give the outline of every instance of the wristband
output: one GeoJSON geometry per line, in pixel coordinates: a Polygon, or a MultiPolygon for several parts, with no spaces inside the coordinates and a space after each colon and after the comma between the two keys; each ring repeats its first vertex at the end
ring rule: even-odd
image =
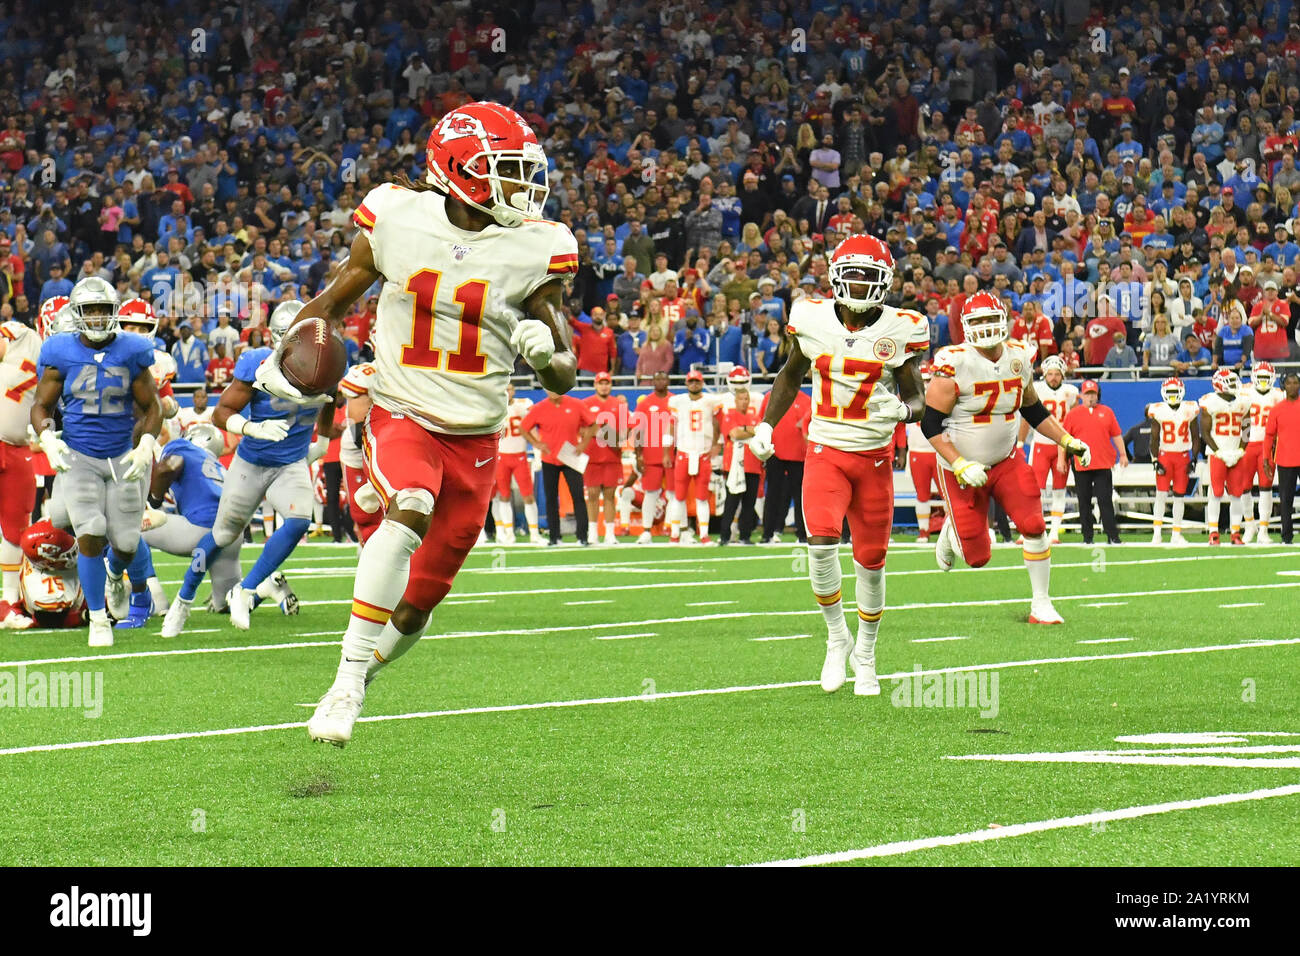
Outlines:
{"type": "Polygon", "coordinates": [[[233,413],[228,416],[225,428],[227,432],[235,433],[244,436],[244,429],[248,423],[247,419],[239,413],[233,413]]]}
{"type": "Polygon", "coordinates": [[[164,497],[160,495],[155,495],[151,493],[148,496],[147,500],[149,507],[156,510],[161,508],[164,503],[164,497]]]}

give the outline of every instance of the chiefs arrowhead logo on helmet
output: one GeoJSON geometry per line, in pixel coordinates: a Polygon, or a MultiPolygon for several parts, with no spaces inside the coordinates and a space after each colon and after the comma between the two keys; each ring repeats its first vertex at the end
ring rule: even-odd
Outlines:
{"type": "Polygon", "coordinates": [[[1235,395],[1239,388],[1241,382],[1233,369],[1224,367],[1215,372],[1212,378],[1212,386],[1215,393],[1226,395],[1235,395]]]}
{"type": "Polygon", "coordinates": [[[64,311],[69,303],[69,298],[65,296],[56,296],[47,300],[41,305],[36,322],[36,330],[43,340],[52,335],[72,330],[72,323],[71,314],[64,311]]]}
{"type": "Polygon", "coordinates": [[[1179,377],[1169,377],[1162,382],[1161,389],[1161,393],[1164,400],[1170,407],[1177,407],[1183,400],[1185,393],[1185,386],[1179,377]]]}
{"type": "Polygon", "coordinates": [[[1261,361],[1254,365],[1251,375],[1252,380],[1258,391],[1265,394],[1273,388],[1276,380],[1276,373],[1272,364],[1266,361],[1261,361]]]}
{"type": "Polygon", "coordinates": [[[858,234],[846,238],[834,249],[828,269],[829,277],[836,302],[854,312],[863,312],[883,304],[894,279],[894,260],[887,244],[874,236],[867,234],[858,234]]]}
{"type": "Polygon", "coordinates": [[[118,322],[120,327],[127,331],[135,331],[152,339],[156,334],[158,319],[149,303],[139,298],[131,298],[122,304],[118,312],[118,322]]]}
{"type": "Polygon", "coordinates": [[[999,300],[991,292],[979,292],[969,297],[961,308],[961,320],[965,341],[979,348],[992,348],[1007,339],[1007,325],[1006,314],[999,300]]]}
{"type": "Polygon", "coordinates": [[[75,539],[66,531],[56,528],[47,519],[31,525],[21,536],[19,543],[24,554],[32,565],[39,570],[51,573],[55,573],[75,567],[77,563],[77,548],[75,539]]]}

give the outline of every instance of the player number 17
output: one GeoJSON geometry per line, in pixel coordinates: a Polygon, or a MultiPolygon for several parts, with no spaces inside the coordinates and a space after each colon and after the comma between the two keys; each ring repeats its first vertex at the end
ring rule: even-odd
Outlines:
{"type": "Polygon", "coordinates": [[[842,361],[841,371],[845,378],[861,378],[856,391],[846,406],[838,406],[833,399],[833,382],[831,378],[832,366],[836,358],[829,354],[821,354],[814,363],[820,375],[820,396],[815,408],[816,417],[827,419],[840,419],[846,421],[865,421],[869,418],[868,403],[874,385],[881,377],[883,366],[881,362],[845,357],[842,361]]]}

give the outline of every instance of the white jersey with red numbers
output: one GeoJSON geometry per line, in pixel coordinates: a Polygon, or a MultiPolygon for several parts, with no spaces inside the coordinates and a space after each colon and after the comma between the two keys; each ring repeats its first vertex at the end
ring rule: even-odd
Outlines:
{"type": "Polygon", "coordinates": [[[0,323],[0,334],[5,344],[5,354],[0,363],[0,441],[18,445],[26,445],[31,412],[38,382],[37,365],[42,342],[36,332],[16,320],[0,323]]]}
{"type": "Polygon", "coordinates": [[[532,400],[521,397],[517,397],[509,402],[507,410],[507,422],[498,446],[500,454],[521,454],[527,452],[527,441],[521,426],[523,419],[533,404],[532,400]]]}
{"type": "Polygon", "coordinates": [[[564,224],[530,218],[514,229],[492,223],[479,233],[463,231],[448,220],[445,195],[436,191],[417,192],[388,183],[371,190],[352,215],[355,223],[367,233],[376,268],[384,277],[373,335],[376,373],[371,391],[374,403],[438,433],[471,435],[499,433],[506,421],[506,385],[517,355],[509,340],[519,321],[524,320],[523,304],[532,293],[550,281],[577,273],[579,255],[574,237],[564,224]]]}
{"type": "Polygon", "coordinates": [[[904,426],[907,440],[907,448],[909,453],[927,453],[934,454],[935,450],[929,439],[925,437],[919,422],[912,422],[904,426]]]}
{"type": "Polygon", "coordinates": [[[21,563],[19,584],[21,601],[27,613],[63,612],[75,609],[81,605],[83,598],[76,568],[55,572],[39,570],[24,557],[21,563]]]}
{"type": "Polygon", "coordinates": [[[1200,406],[1194,402],[1183,401],[1174,407],[1164,402],[1154,403],[1147,407],[1146,413],[1159,427],[1159,450],[1160,454],[1171,453],[1188,453],[1191,448],[1191,424],[1198,419],[1200,406]]]}
{"type": "Polygon", "coordinates": [[[1243,445],[1243,420],[1249,413],[1249,398],[1244,395],[1237,395],[1231,402],[1218,393],[1212,392],[1201,397],[1199,401],[1200,407],[1208,412],[1211,417],[1211,431],[1217,448],[1222,451],[1238,449],[1243,445]]]}
{"type": "Polygon", "coordinates": [[[1242,398],[1249,398],[1249,406],[1248,410],[1249,424],[1248,442],[1261,442],[1265,440],[1269,415],[1276,404],[1284,399],[1284,392],[1279,388],[1275,387],[1264,393],[1260,393],[1256,388],[1248,388],[1242,398]]]}
{"type": "MultiPolygon", "coordinates": [[[[1055,389],[1050,388],[1045,381],[1040,380],[1035,386],[1035,391],[1045,409],[1059,424],[1063,422],[1066,414],[1079,402],[1079,392],[1076,386],[1064,381],[1055,389]]],[[[1043,444],[1056,446],[1057,442],[1043,435],[1036,429],[1030,428],[1031,444],[1043,444]]],[[[1036,344],[1030,342],[1028,346],[1032,351],[1036,344]]]]}
{"type": "MultiPolygon", "coordinates": [[[[1017,443],[1019,428],[1019,411],[1024,390],[1032,381],[1032,351],[1021,343],[1008,341],[1003,343],[1001,352],[996,360],[988,358],[972,345],[946,346],[935,355],[932,375],[952,378],[958,388],[956,404],[944,424],[944,436],[952,442],[962,457],[989,466],[996,465],[1009,457],[1017,443]]],[[[951,471],[951,465],[940,455],[937,462],[942,467],[951,471]]]]}
{"type": "Polygon", "coordinates": [[[893,443],[896,421],[883,419],[877,415],[886,392],[896,392],[895,370],[914,355],[925,353],[930,344],[928,320],[920,313],[883,306],[874,324],[855,331],[848,330],[837,316],[835,299],[803,299],[794,303],[786,330],[798,340],[802,354],[812,363],[812,394],[813,410],[808,433],[809,441],[850,452],[878,449],[893,443]]]}
{"type": "MultiPolygon", "coordinates": [[[[376,372],[373,363],[359,363],[352,366],[339,383],[339,389],[348,400],[369,395],[376,372]]],[[[364,458],[361,449],[356,445],[352,427],[345,427],[340,440],[339,453],[339,460],[342,465],[356,469],[364,469],[364,458]]]]}
{"type": "Polygon", "coordinates": [[[713,446],[717,436],[714,417],[719,408],[719,397],[702,392],[696,401],[688,394],[678,394],[671,397],[668,404],[674,420],[673,429],[677,451],[692,455],[707,454],[713,446]]]}

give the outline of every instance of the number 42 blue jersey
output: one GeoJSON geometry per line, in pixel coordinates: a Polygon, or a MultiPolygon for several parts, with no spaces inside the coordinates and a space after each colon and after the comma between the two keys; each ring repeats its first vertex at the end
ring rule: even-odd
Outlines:
{"type": "Polygon", "coordinates": [[[46,367],[56,369],[63,378],[64,424],[62,438],[75,451],[93,458],[116,458],[131,450],[135,420],[132,384],[138,375],[154,363],[153,343],[141,335],[119,332],[108,342],[93,347],[85,344],[78,333],[61,333],[46,340],[41,347],[37,373],[43,375],[46,367]]]}
{"type": "MultiPolygon", "coordinates": [[[[279,442],[247,437],[241,438],[236,454],[252,465],[275,466],[290,464],[305,459],[319,411],[319,406],[302,406],[290,401],[274,397],[255,389],[246,414],[247,418],[253,422],[277,419],[285,420],[291,426],[287,437],[279,442]]],[[[249,383],[253,382],[258,366],[273,353],[271,348],[264,347],[245,351],[236,362],[233,378],[249,383]]]]}

